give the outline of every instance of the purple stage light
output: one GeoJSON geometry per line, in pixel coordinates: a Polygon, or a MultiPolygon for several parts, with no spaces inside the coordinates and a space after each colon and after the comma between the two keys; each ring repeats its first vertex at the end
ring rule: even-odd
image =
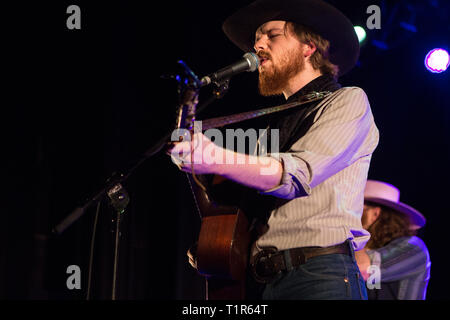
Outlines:
{"type": "Polygon", "coordinates": [[[446,71],[450,63],[450,59],[449,54],[446,50],[439,48],[437,48],[432,50],[426,55],[425,60],[425,65],[427,69],[431,72],[436,73],[440,73],[446,71]]]}

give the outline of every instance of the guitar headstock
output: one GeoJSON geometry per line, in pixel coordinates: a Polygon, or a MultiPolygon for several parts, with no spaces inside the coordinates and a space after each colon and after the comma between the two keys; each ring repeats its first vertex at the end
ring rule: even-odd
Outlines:
{"type": "Polygon", "coordinates": [[[176,129],[184,129],[193,130],[194,122],[195,121],[196,107],[198,103],[198,99],[199,93],[202,83],[195,74],[183,61],[179,60],[178,63],[182,68],[183,72],[175,77],[178,82],[179,109],[177,118],[176,129]]]}
{"type": "Polygon", "coordinates": [[[194,122],[195,121],[196,107],[198,103],[198,91],[194,89],[189,88],[185,88],[182,92],[179,93],[180,100],[179,104],[179,108],[176,127],[178,129],[184,129],[193,130],[194,122]]]}

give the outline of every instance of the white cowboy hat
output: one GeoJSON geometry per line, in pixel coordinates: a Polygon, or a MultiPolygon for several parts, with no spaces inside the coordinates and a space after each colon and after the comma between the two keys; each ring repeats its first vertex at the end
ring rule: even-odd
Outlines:
{"type": "Polygon", "coordinates": [[[373,180],[367,180],[367,181],[364,193],[364,200],[369,201],[373,203],[380,204],[405,214],[409,217],[412,223],[412,229],[418,229],[424,226],[426,222],[425,218],[420,212],[413,208],[399,201],[400,195],[399,189],[392,185],[384,182],[373,180]]]}

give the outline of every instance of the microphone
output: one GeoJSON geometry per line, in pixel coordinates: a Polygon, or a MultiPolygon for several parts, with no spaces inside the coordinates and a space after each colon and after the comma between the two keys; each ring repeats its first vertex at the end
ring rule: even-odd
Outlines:
{"type": "Polygon", "coordinates": [[[205,76],[201,79],[202,86],[210,85],[208,84],[213,83],[217,83],[230,78],[235,75],[245,71],[250,72],[254,72],[258,67],[260,63],[259,58],[256,54],[251,52],[246,52],[240,60],[209,75],[205,76]]]}

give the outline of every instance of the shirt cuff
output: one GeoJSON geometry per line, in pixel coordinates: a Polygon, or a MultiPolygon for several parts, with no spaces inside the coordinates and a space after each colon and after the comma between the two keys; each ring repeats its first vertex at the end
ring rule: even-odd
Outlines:
{"type": "Polygon", "coordinates": [[[311,189],[309,185],[302,179],[302,175],[297,160],[294,159],[291,154],[287,153],[276,153],[272,154],[269,154],[270,157],[274,158],[282,163],[283,171],[281,181],[279,185],[272,188],[264,191],[260,191],[260,194],[267,195],[271,195],[279,198],[288,199],[293,199],[298,197],[307,196],[311,194],[311,189]]]}

